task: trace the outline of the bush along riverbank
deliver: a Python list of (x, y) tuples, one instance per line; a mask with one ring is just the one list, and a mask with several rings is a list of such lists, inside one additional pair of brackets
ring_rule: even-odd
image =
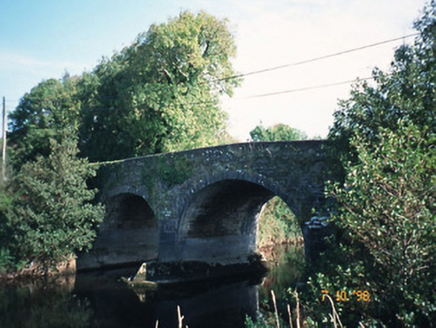
[(97, 191), (88, 188), (86, 180), (96, 175), (96, 168), (87, 164), (87, 160), (78, 158), (77, 139), (75, 132), (68, 128), (59, 131), (58, 137), (62, 140), (51, 139), (50, 155), (45, 157), (40, 156), (34, 161), (25, 163), (16, 174), (11, 175), (7, 181), (1, 185), (0, 208), (0, 275), (12, 277), (19, 275), (45, 275), (57, 271), (56, 267), (62, 267), (61, 262), (72, 263), (72, 254), (78, 251), (89, 249), (96, 235), (96, 230), (104, 215), (104, 209), (102, 205), (92, 203)]
[(320, 327), (331, 322), (331, 317), (326, 315), (331, 307), (326, 295), (330, 295), (335, 302), (335, 307), (343, 325), (349, 327), (436, 327), (436, 229), (436, 118), (435, 113), (436, 95), (434, 91), (436, 80), (436, 1), (432, 0), (426, 5), (421, 16), (414, 24), (417, 34), (413, 44), (400, 46), (395, 52), (390, 68), (385, 72), (375, 68), (373, 74), (373, 84), (362, 81), (353, 86), (350, 98), (339, 102), (339, 108), (334, 115), (334, 123), (329, 133), (331, 151), (342, 161), (343, 179), (327, 187), (326, 196), (334, 199), (337, 206), (330, 219), (340, 230), (338, 242), (309, 267), (311, 271), (307, 283), (298, 288), (300, 300), (305, 313), (313, 322), (312, 327)]
[(9, 270), (4, 267), (0, 267), (0, 283), (6, 283), (13, 280), (21, 280), (42, 278), (69, 279), (68, 277), (72, 277), (76, 275), (76, 258), (74, 254), (70, 254), (65, 261), (61, 261), (48, 267), (42, 263), (33, 261), (26, 265), (22, 264), (15, 266), (11, 264), (8, 266)]

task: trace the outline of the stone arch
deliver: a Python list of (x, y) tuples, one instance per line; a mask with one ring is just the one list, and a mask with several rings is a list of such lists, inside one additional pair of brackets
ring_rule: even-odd
[(157, 219), (153, 211), (150, 206), (144, 198), (135, 194), (129, 193), (123, 193), (114, 196), (107, 200), (106, 201), (106, 215), (108, 219), (107, 225), (120, 230), (140, 230), (146, 228), (154, 228), (157, 232)]
[(118, 195), (123, 194), (131, 194), (136, 195), (142, 197), (148, 204), (149, 195), (147, 189), (143, 187), (135, 187), (128, 185), (121, 185), (107, 191), (101, 196), (100, 201), (103, 203), (105, 203), (110, 199)]
[(263, 187), (243, 180), (222, 180), (206, 187), (199, 192), (188, 207), (184, 211), (181, 222), (180, 231), (182, 238), (202, 238), (233, 235), (247, 235), (252, 234), (255, 228), (254, 219), (265, 202), (267, 202), (273, 195), (270, 191)]
[(106, 213), (105, 218), (100, 227), (92, 249), (89, 253), (79, 255), (78, 268), (83, 267), (87, 269), (92, 269), (139, 264), (145, 261), (157, 259), (159, 243), (158, 222), (157, 218), (152, 208), (142, 195), (131, 192), (131, 188), (124, 189), (119, 187), (116, 191), (108, 192), (102, 200), (106, 206)]
[(206, 260), (221, 260), (246, 256), (256, 253), (257, 247), (256, 242), (257, 238), (258, 218), (262, 208), (272, 197), (279, 196), (292, 209), (277, 183), (272, 183), (261, 176), (235, 176), (233, 173), (202, 181), (190, 189), (192, 195), (185, 203), (180, 217), (177, 231), (179, 243), (182, 247), (181, 260), (204, 259), (205, 255), (211, 258)]
[[(249, 174), (242, 172), (238, 172), (226, 171), (226, 172), (216, 175), (205, 177), (194, 176), (184, 187), (188, 192), (178, 207), (180, 210), (179, 215), (180, 219), (188, 206), (189, 206), (202, 190), (216, 183), (228, 180), (241, 181), (248, 182), (261, 187), (271, 192), (275, 196), (280, 197), (289, 207), (295, 214), (299, 213), (299, 206), (293, 199), (293, 195), (289, 195), (289, 191), (283, 190), (282, 185), (273, 179), (271, 180), (262, 175)], [(179, 220), (178, 231), (180, 228), (180, 224), (184, 220)]]

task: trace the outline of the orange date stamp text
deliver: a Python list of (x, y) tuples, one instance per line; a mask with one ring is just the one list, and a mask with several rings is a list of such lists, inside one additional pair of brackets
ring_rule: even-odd
[[(370, 299), (370, 295), (369, 291), (365, 290), (354, 290), (350, 291), (342, 290), (338, 290), (334, 295), (337, 302), (344, 302), (349, 301), (352, 299), (356, 299), (357, 301), (368, 302)], [(325, 290), (322, 290), (322, 301), (325, 301), (326, 295), (330, 295), (329, 291)]]

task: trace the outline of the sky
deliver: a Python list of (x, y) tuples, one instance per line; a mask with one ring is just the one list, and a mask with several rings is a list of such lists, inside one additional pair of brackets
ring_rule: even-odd
[[(104, 56), (109, 57), (126, 46), (130, 45), (139, 33), (147, 31), (151, 24), (164, 22), (185, 10), (196, 12), (203, 10), (221, 19), (227, 18), (229, 27), (235, 38), (237, 56), (231, 60), (237, 73), (245, 73), (303, 61), (413, 34), (413, 21), (420, 16), (426, 0), (189, 0), (77, 0), (73, 1), (61, 0), (0, 0), (0, 96), (5, 96), (8, 113), (14, 109), (22, 96), (43, 80), (62, 77), (65, 72), (73, 75), (92, 70)], [(370, 77), (374, 67), (388, 69), (396, 48), (402, 44), (413, 42), (413, 38), (404, 38), (397, 41), (326, 59), (247, 76), (232, 98), (222, 98), (222, 107), (228, 114), (228, 132), (239, 141), (248, 141), (251, 129), (260, 124), (266, 127), (279, 123), (283, 123), (303, 131), (311, 137), (326, 137), (329, 128), (333, 123), (333, 113), (338, 107), (338, 99), (348, 99), (352, 84), (344, 84), (322, 88), (309, 89), (313, 87)], [(261, 97), (255, 96), (282, 91), (305, 89), (310, 90), (289, 92), (278, 95)]]

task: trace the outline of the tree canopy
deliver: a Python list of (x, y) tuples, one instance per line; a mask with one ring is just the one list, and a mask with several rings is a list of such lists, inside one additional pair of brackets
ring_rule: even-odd
[(354, 85), (350, 99), (340, 102), (329, 137), (345, 168), (344, 182), (329, 187), (328, 194), (337, 201), (337, 210), (332, 215), (332, 220), (341, 230), (340, 246), (334, 254), (325, 254), (316, 281), (318, 285), (317, 294), (321, 289), (342, 290), (366, 290), (370, 296), (369, 302), (360, 302), (355, 299), (337, 305), (342, 315), (348, 313), (351, 327), (361, 324), (412, 327), (431, 327), (436, 321), (435, 302), (436, 268), (434, 260), (436, 255), (436, 239), (434, 223), (436, 219), (436, 92), (436, 1), (432, 1), (425, 9), (422, 17), (414, 23), (419, 35), (412, 46), (404, 45), (397, 49), (389, 72), (374, 69), (374, 87), (365, 82)]
[(373, 72), (375, 85), (371, 86), (368, 82), (361, 82), (355, 85), (352, 90), (350, 98), (339, 103), (339, 108), (334, 115), (334, 124), (329, 133), (329, 139), (333, 141), (339, 153), (349, 159), (356, 160), (355, 148), (350, 146), (350, 141), (354, 136), (359, 135), (369, 141), (376, 148), (379, 140), (379, 131), (386, 128), (394, 131), (398, 129), (400, 120), (406, 120), (429, 131), (436, 131), (436, 96), (435, 92), (436, 70), (435, 42), (436, 36), (436, 6), (434, 0), (424, 10), (423, 16), (413, 23), (419, 34), (413, 45), (402, 45), (396, 50), (389, 72), (384, 72), (376, 67)]
[(250, 133), (251, 138), (253, 142), (264, 141), (275, 141), (298, 140), (303, 140), (307, 139), (307, 135), (303, 132), (297, 129), (293, 128), (285, 124), (280, 123), (272, 126), (273, 127), (266, 128), (261, 125), (256, 126)]
[(72, 78), (66, 74), (62, 80), (50, 79), (40, 83), (22, 97), (17, 108), (9, 115), (11, 132), (8, 137), (8, 142), (12, 147), (11, 161), (12, 165), (17, 169), (25, 163), (29, 161), (35, 160), (38, 155), (48, 156), (50, 149), (49, 138), (56, 138), (60, 134), (56, 133), (66, 127), (77, 127), (79, 122), (79, 107), (75, 97), (76, 90), (75, 85), (77, 78)]
[(221, 21), (203, 12), (196, 15), (189, 12), (182, 12), (178, 17), (160, 25), (152, 25), (147, 33), (140, 34), (134, 43), (109, 59), (104, 59), (82, 83), (86, 94), (83, 98), (83, 121), (81, 129), (81, 147), (85, 155), (92, 160), (105, 160), (187, 149), (214, 144), (225, 130), (226, 117), (219, 106), (219, 94), (232, 95), (233, 88), (238, 85), (238, 79), (225, 79), (235, 74), (230, 61), (236, 50), (233, 38), (226, 25), (226, 21)]
[(77, 77), (66, 76), (61, 80), (51, 79), (40, 83), (22, 98), (18, 107), (10, 116), (10, 141), (14, 151), (17, 167), (39, 155), (49, 154), (48, 138), (56, 136), (56, 129), (67, 125), (79, 127), (79, 146), (82, 156), (94, 161), (110, 160), (163, 152), (181, 150), (216, 144), (225, 134), (226, 116), (220, 107), (219, 98), (221, 94), (232, 95), (234, 87), (239, 85), (240, 79), (230, 77), (235, 75), (230, 59), (236, 54), (236, 45), (225, 20), (220, 20), (203, 12), (196, 14), (186, 11), (165, 23), (152, 25), (146, 33), (141, 33), (132, 44), (109, 58), (103, 58), (92, 72), (86, 72)]

